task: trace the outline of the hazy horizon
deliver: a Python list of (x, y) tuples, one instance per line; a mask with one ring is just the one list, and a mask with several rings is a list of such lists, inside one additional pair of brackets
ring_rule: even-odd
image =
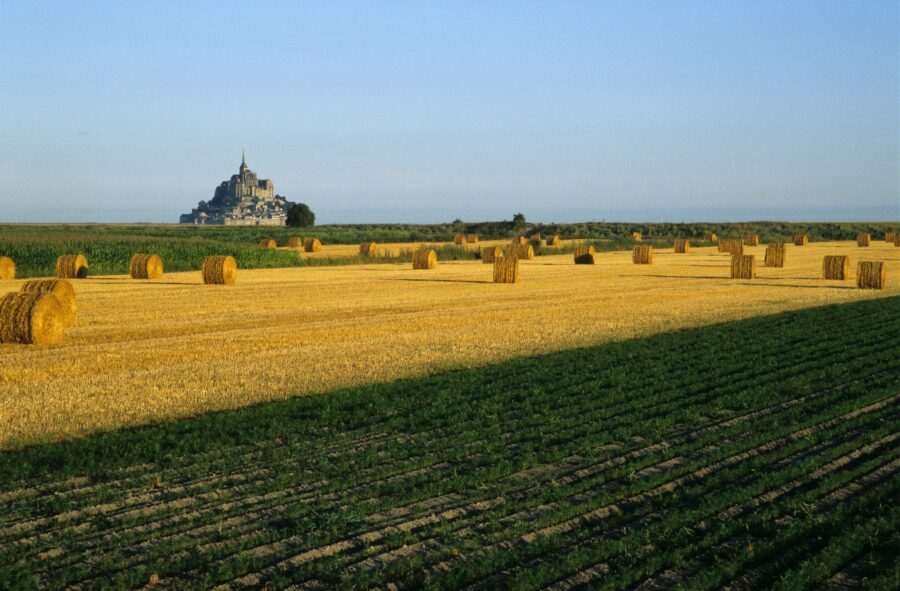
[(310, 204), (320, 223), (421, 223), (508, 218), (519, 210), (533, 221), (753, 221), (900, 221), (900, 2), (492, 2), (376, 2), (172, 3), (126, 5), (110, 2), (6, 3), (0, 37), (0, 222), (82, 221), (174, 223), (236, 171), (244, 148), (249, 166), (289, 199)]

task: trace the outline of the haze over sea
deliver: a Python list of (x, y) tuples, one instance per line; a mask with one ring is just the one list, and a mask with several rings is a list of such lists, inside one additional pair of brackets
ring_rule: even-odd
[(900, 4), (896, 1), (713, 2), (685, 0), (668, 2), (420, 2), (77, 2), (4, 2), (0, 32), (0, 222), (175, 222), (236, 171), (245, 147), (249, 166), (290, 200), (309, 203), (320, 223), (419, 223), (508, 219), (517, 211), (538, 222), (617, 221), (900, 221)]

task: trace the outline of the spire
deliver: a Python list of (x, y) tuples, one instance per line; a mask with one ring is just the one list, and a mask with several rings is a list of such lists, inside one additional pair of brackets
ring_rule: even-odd
[(242, 175), (244, 171), (249, 169), (249, 168), (246, 164), (244, 150), (242, 147), (242, 162), (239, 168), (239, 171)]
[(245, 155), (243, 147), (242, 149), (242, 164), (246, 164), (245, 159)]

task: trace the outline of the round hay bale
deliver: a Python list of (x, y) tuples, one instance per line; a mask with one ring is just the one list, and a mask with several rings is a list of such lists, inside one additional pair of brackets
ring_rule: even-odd
[(884, 261), (859, 261), (857, 269), (857, 287), (863, 289), (883, 289), (886, 285), (886, 278), (887, 266)]
[(479, 241), (479, 237), (477, 233), (466, 234), (466, 242), (472, 244), (478, 243)]
[(642, 236), (641, 232), (637, 231), (633, 231), (631, 235), (632, 240), (637, 241), (642, 241)]
[(209, 256), (204, 259), (201, 272), (204, 284), (219, 284), (230, 285), (235, 283), (237, 272), (237, 265), (235, 259), (230, 256)]
[(429, 249), (419, 249), (413, 253), (412, 261), (413, 269), (432, 269), (436, 268), (437, 254), (435, 250)]
[(500, 257), (495, 259), (493, 266), (493, 283), (514, 283), (518, 282), (519, 276), (519, 261), (518, 257)]
[(559, 235), (552, 235), (554, 236), (549, 236), (547, 239), (547, 246), (550, 247), (556, 247), (561, 245), (561, 240)]
[(573, 254), (575, 264), (594, 264), (595, 262), (594, 257), (596, 253), (593, 245), (581, 245), (575, 247)]
[(652, 264), (653, 258), (653, 246), (635, 246), (633, 249), (633, 264)]
[(718, 251), (721, 252), (730, 254), (733, 256), (743, 254), (743, 248), (744, 244), (742, 240), (738, 239), (720, 239), (718, 242)]
[(321, 249), (321, 242), (316, 238), (305, 238), (303, 247), (305, 252), (319, 252)]
[(521, 259), (532, 260), (534, 257), (534, 247), (530, 244), (521, 244), (511, 245), (507, 250), (506, 256)]
[(490, 247), (483, 247), (481, 251), (481, 259), (484, 264), (493, 264), (496, 259), (503, 256), (503, 249), (498, 246), (494, 246)]
[(756, 233), (751, 235), (747, 235), (744, 239), (744, 245), (749, 246), (759, 246), (759, 237)]
[(52, 345), (62, 341), (64, 334), (64, 325), (60, 304), (56, 296), (48, 292), (7, 293), (0, 298), (0, 342), (42, 345)]
[(689, 240), (685, 239), (677, 239), (674, 244), (674, 253), (688, 253), (690, 249), (690, 244)]
[(786, 249), (783, 243), (769, 244), (766, 249), (764, 262), (766, 267), (784, 267)]
[(260, 240), (259, 245), (264, 248), (270, 249), (274, 249), (278, 246), (274, 239), (264, 238)]
[(885, 235), (885, 242), (889, 244), (894, 244), (896, 241), (897, 237), (897, 233), (893, 232), (886, 232)]
[(844, 280), (849, 279), (850, 263), (848, 256), (840, 255), (825, 255), (823, 261), (823, 278), (827, 280)]
[(733, 255), (731, 263), (731, 278), (736, 279), (752, 279), (756, 277), (756, 270), (755, 255)]
[(294, 236), (289, 238), (288, 242), (288, 246), (291, 248), (299, 249), (303, 252), (304, 244), (304, 240), (302, 237), (298, 237)]
[(718, 238), (716, 234), (717, 233), (705, 233), (703, 239), (704, 241), (709, 242), (718, 242)]
[(858, 247), (867, 247), (870, 245), (871, 237), (871, 233), (861, 233), (857, 235), (856, 241)]
[(454, 244), (458, 245), (462, 245), (466, 244), (466, 235), (464, 234), (455, 234), (454, 237)]
[(88, 274), (88, 261), (83, 255), (63, 255), (57, 258), (56, 273), (57, 278), (69, 279), (80, 278), (86, 278)]
[(809, 244), (809, 238), (807, 234), (797, 234), (793, 236), (793, 241), (794, 245), (799, 246), (803, 246)]
[(64, 326), (71, 326), (75, 324), (77, 313), (77, 301), (75, 291), (70, 281), (63, 279), (35, 279), (26, 281), (21, 285), (20, 293), (50, 293), (54, 295), (60, 308), (61, 318)]
[(163, 275), (163, 263), (161, 258), (155, 254), (134, 254), (130, 261), (130, 276), (134, 279), (157, 279)]
[(360, 246), (360, 256), (367, 257), (372, 257), (376, 256), (377, 252), (377, 246), (375, 242), (363, 242)]
[(13, 259), (5, 256), (0, 256), (0, 280), (11, 280), (15, 279), (16, 271), (16, 267)]
[(519, 235), (514, 241), (514, 243), (516, 243), (519, 245), (526, 245), (528, 242), (527, 238), (523, 235)]

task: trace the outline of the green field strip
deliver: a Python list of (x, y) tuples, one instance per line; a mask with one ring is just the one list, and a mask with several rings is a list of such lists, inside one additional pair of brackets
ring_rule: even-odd
[[(605, 549), (605, 553), (589, 554), (585, 548), (580, 548), (581, 562), (571, 559), (578, 553), (570, 551), (567, 557), (557, 556), (543, 557), (533, 572), (529, 570), (520, 573), (516, 579), (523, 587), (532, 587), (536, 581), (546, 585), (553, 581), (541, 581), (541, 569), (544, 576), (557, 577), (561, 574), (569, 574), (565, 570), (576, 571), (593, 568), (595, 572), (607, 574), (611, 571), (611, 562), (620, 554), (624, 552), (631, 555), (641, 556), (641, 548), (647, 544), (653, 543), (661, 548), (669, 548), (675, 546), (675, 542), (669, 539), (662, 529), (665, 525), (665, 521), (672, 522), (671, 530), (677, 534), (681, 532), (683, 524), (703, 523), (709, 520), (715, 511), (721, 510), (723, 500), (725, 505), (733, 501), (727, 499), (717, 500), (720, 504), (707, 507), (704, 514), (695, 510), (682, 517), (675, 513), (669, 515), (662, 521), (649, 527), (629, 527), (628, 532), (629, 546), (623, 546), (621, 540), (626, 536), (615, 529), (609, 529), (588, 539), (586, 542), (597, 541), (598, 545), (595, 551)], [(626, 572), (633, 573), (638, 572), (639, 562), (621, 568)], [(704, 487), (695, 493), (701, 499), (710, 494)], [(556, 565), (568, 561), (567, 570), (560, 569)], [(720, 493), (712, 492), (713, 500)], [(481, 588), (492, 588), (489, 584)], [(598, 570), (598, 565), (604, 565)], [(611, 545), (610, 540), (616, 541)]]
[[(584, 531), (588, 531), (586, 530), (581, 530)], [(609, 518), (612, 519), (612, 517)], [(701, 492), (702, 494), (702, 491)]]
[[(765, 458), (768, 465), (764, 468), (769, 472), (782, 469), (789, 463), (802, 460), (809, 460), (840, 445), (845, 445), (861, 434), (868, 428), (868, 424), (840, 435), (841, 439), (820, 444), (809, 445), (806, 441), (797, 442), (798, 450), (778, 459), (777, 457)], [(650, 507), (635, 511), (629, 512), (629, 516), (634, 518), (626, 525), (629, 531), (636, 531), (650, 526), (658, 516), (653, 512), (654, 508)], [(736, 487), (734, 486), (748, 487), (760, 478), (758, 473), (761, 468), (757, 465), (753, 467), (750, 474), (737, 480), (731, 479), (722, 486)], [(692, 487), (689, 493), (682, 493), (679, 498), (680, 505), (694, 503), (690, 499), (699, 498), (693, 495), (706, 495), (705, 489), (699, 489)], [(551, 557), (539, 557), (539, 561), (554, 563), (561, 559), (565, 549), (558, 551)], [(518, 565), (509, 574), (525, 570), (525, 565)], [(607, 529), (600, 535), (607, 537), (615, 533)], [(490, 588), (493, 583), (489, 580), (486, 585), (478, 585), (482, 588)], [(730, 506), (729, 510), (739, 509), (742, 505), (738, 504)], [(581, 545), (582, 541), (576, 541), (573, 546)], [(778, 456), (782, 456), (782, 450), (778, 450)], [(718, 514), (715, 519), (722, 519)], [(706, 520), (709, 516), (705, 516), (701, 519)], [(493, 579), (499, 578), (494, 574)], [(583, 564), (578, 567), (583, 569)]]

